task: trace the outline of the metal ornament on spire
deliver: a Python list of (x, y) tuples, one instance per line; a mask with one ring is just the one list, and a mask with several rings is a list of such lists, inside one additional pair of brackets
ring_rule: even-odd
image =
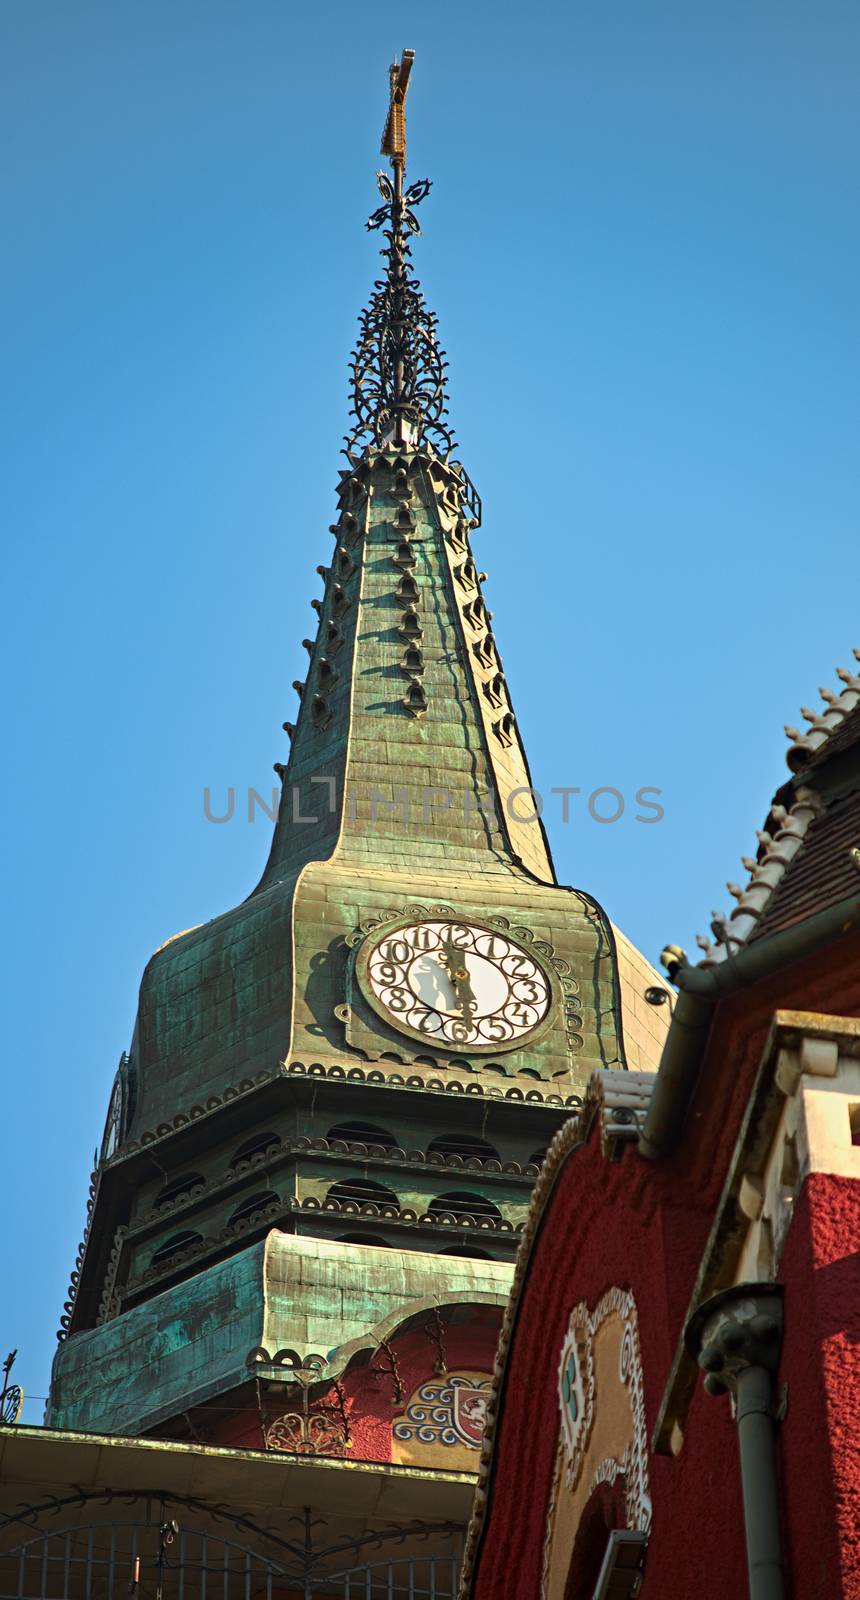
[(421, 179), (404, 189), (406, 153), (405, 102), (415, 52), (405, 49), (400, 62), (389, 68), (390, 92), (389, 107), (381, 145), (382, 153), (390, 158), (392, 177), (378, 171), (377, 181), (383, 204), (368, 218), (367, 229), (384, 227), (387, 243), (381, 253), (386, 261), (385, 278), (376, 281), (370, 303), (361, 315), (359, 339), (351, 362), (353, 427), (346, 441), (347, 456), (370, 443), (414, 447), (424, 441), (432, 444), (446, 460), (456, 443), (446, 420), (445, 370), (448, 364), (436, 338), (436, 316), (427, 309), (419, 283), (410, 270), (411, 236), (421, 233), (414, 209), (428, 195), (431, 180)]

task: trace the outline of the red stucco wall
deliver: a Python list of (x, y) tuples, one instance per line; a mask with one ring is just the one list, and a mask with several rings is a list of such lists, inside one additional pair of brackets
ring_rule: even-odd
[[(404, 1398), (397, 1399), (394, 1377), (388, 1369), (388, 1355), (383, 1351), (359, 1353), (341, 1379), (352, 1444), (344, 1453), (350, 1460), (384, 1462), (392, 1460), (392, 1421), (402, 1414), (411, 1395), (423, 1383), (438, 1376), (439, 1349), (424, 1328), (431, 1318), (429, 1313), (404, 1331), (396, 1333), (389, 1341)], [(455, 1320), (443, 1324), (444, 1361), (449, 1371), (466, 1369), (492, 1374), (502, 1312), (499, 1308), (486, 1306), (458, 1307)], [(255, 1449), (262, 1448), (261, 1423), (256, 1410), (230, 1414), (211, 1436), (212, 1444)], [(296, 1389), (264, 1395), (266, 1421), (270, 1422), (281, 1412), (302, 1410)], [(314, 1394), (311, 1411), (337, 1406), (334, 1392), (330, 1388)], [(475, 1449), (473, 1470), (477, 1471), (479, 1452)], [(463, 1471), (460, 1459), (451, 1467)]]
[[(497, 1434), (492, 1510), (473, 1592), (478, 1600), (535, 1600), (539, 1594), (548, 1501), (558, 1436), (557, 1365), (570, 1310), (582, 1298), (592, 1307), (610, 1285), (631, 1289), (637, 1302), (649, 1433), (653, 1426), (673, 1351), (665, 1306), (678, 1299), (675, 1275), (683, 1263), (689, 1276), (707, 1233), (708, 1217), (694, 1204), (676, 1205), (665, 1170), (648, 1166), (629, 1153), (618, 1166), (603, 1160), (595, 1133), (587, 1145), (574, 1152), (563, 1169), (550, 1207), (551, 1227), (545, 1228), (532, 1258), (527, 1291), (521, 1306)], [(726, 1411), (700, 1395), (694, 1404), (690, 1436), (681, 1459), (649, 1459), (650, 1488), (656, 1511), (642, 1600), (714, 1600), (743, 1595), (744, 1573), (740, 1496), (734, 1471), (734, 1435)], [(701, 1401), (709, 1407), (704, 1430), (698, 1423)]]
[[(729, 1162), (775, 1009), (801, 1009), (853, 1016), (860, 1014), (860, 936), (852, 934), (804, 965), (790, 968), (723, 1003), (717, 1013), (681, 1144), (674, 1156), (652, 1166), (630, 1150), (616, 1166), (601, 1158), (595, 1133), (562, 1167), (532, 1251), (502, 1387), (487, 1511), (471, 1592), (476, 1600), (538, 1597), (547, 1509), (558, 1430), (557, 1364), (570, 1310), (582, 1298), (592, 1307), (611, 1285), (632, 1290), (638, 1308), (649, 1438)], [(860, 1600), (858, 1396), (860, 1389), (860, 1224), (856, 1185), (815, 1176), (800, 1195), (782, 1263), (787, 1319), (783, 1374), (789, 1385), (789, 1413), (778, 1437), (791, 1600)], [(686, 1420), (684, 1447), (678, 1458), (649, 1456), (650, 1488), (655, 1509), (641, 1600), (744, 1600), (747, 1585), (736, 1435), (727, 1399), (711, 1400), (699, 1383)]]
[[(837, 1593), (849, 1600), (860, 1600), (860, 1282), (860, 1183), (823, 1174), (812, 1174), (799, 1197), (781, 1262), (781, 1275), (786, 1285), (786, 1322), (781, 1379), (788, 1383), (787, 1412), (780, 1434), (787, 1554), (794, 1581), (793, 1600), (829, 1600)], [(840, 1571), (842, 1587), (834, 1586), (833, 1574)]]

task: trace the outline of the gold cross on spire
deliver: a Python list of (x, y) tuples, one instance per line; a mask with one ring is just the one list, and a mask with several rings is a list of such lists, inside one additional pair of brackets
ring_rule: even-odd
[(405, 103), (409, 80), (414, 60), (415, 51), (404, 49), (400, 63), (394, 62), (389, 68), (390, 91), (390, 104), (381, 143), (381, 153), (388, 156), (394, 166), (402, 168), (405, 164), (406, 143), (405, 126)]

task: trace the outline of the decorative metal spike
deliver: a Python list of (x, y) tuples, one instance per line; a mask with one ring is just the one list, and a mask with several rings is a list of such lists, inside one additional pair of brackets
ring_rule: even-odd
[(741, 856), (741, 864), (743, 865), (747, 872), (751, 873), (755, 871), (758, 864), (755, 859), (748, 856)]
[(726, 885), (728, 892), (736, 899), (741, 899), (743, 895), (744, 891), (739, 885), (729, 880)]
[[(390, 157), (393, 173), (376, 175), (383, 203), (371, 215), (367, 227), (382, 229), (385, 275), (375, 281), (369, 304), (359, 317), (359, 336), (351, 364), (351, 413), (356, 420), (346, 440), (346, 455), (353, 461), (352, 451), (390, 445), (400, 449), (429, 445), (445, 460), (454, 447), (454, 437), (446, 419), (445, 356), (437, 341), (435, 317), (428, 309), (411, 265), (411, 240), (420, 230), (413, 210), (429, 193), (430, 180), (420, 180), (405, 187), (405, 144), (383, 148)], [(480, 517), (480, 501), (467, 476), (461, 473), (471, 507)]]
[(696, 934), (696, 944), (702, 951), (707, 952), (711, 950), (712, 946), (712, 941), (702, 934)]
[(839, 697), (832, 691), (823, 687), (819, 689), (819, 693), (823, 701), (829, 705), (834, 705)]
[(799, 730), (791, 725), (786, 724), (784, 727), (784, 731), (787, 738), (793, 742), (797, 742), (802, 736)]
[(801, 714), (805, 720), (811, 723), (817, 722), (819, 718), (819, 713), (806, 707), (801, 707)]
[(852, 679), (852, 674), (846, 669), (841, 667), (837, 667), (836, 672), (837, 677), (844, 683), (847, 684), (851, 683)]

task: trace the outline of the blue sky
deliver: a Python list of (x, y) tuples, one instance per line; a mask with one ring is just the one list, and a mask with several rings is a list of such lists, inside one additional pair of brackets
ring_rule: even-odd
[[(59, 1313), (82, 1224), (86, 1181), (118, 1055), (130, 1043), (140, 971), (159, 942), (244, 897), (268, 851), (268, 823), (207, 824), (202, 790), (269, 789), (302, 672), (318, 563), (327, 560), (355, 319), (377, 271), (377, 239), (367, 234), (390, 56), (408, 44), (418, 52), (409, 104), (410, 175), (434, 178), (414, 259), (450, 358), (451, 414), (486, 513), (476, 550), (536, 786), (616, 787), (629, 802), (615, 825), (593, 823), (582, 798), (565, 827), (556, 800), (545, 811), (560, 880), (586, 887), (653, 959), (667, 939), (693, 945), (785, 775), (783, 730), (851, 658), (857, 627), (858, 11), (848, 4), (556, 4), (408, 7), (327, 5), (310, 19), (274, 0), (8, 3), (0, 10), (3, 255), (2, 271), (4, 616), (5, 1045), (1, 1353), (15, 1344), (27, 1391), (44, 1396)], [(634, 822), (633, 792), (644, 784), (661, 788), (666, 817), (652, 828)]]

